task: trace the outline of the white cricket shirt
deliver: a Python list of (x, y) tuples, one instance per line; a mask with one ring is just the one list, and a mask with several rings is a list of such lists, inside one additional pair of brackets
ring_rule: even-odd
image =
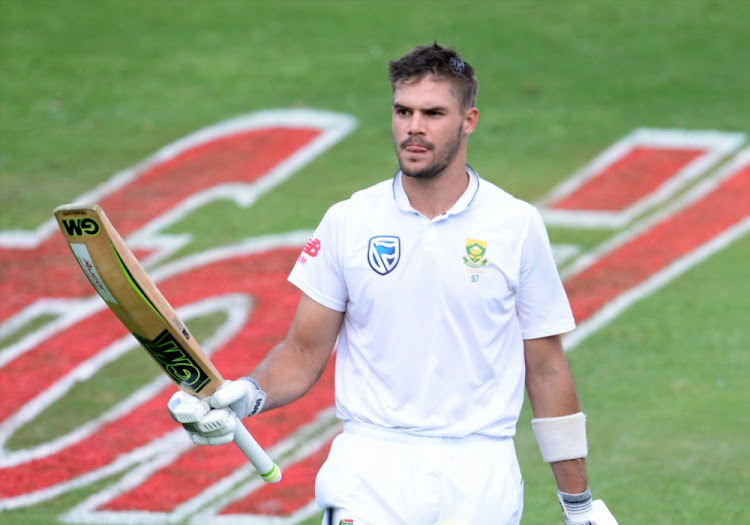
[(470, 185), (451, 210), (430, 220), (412, 208), (401, 184), (402, 174), (359, 192), (329, 209), (303, 251), (288, 279), (318, 303), (345, 313), (336, 356), (335, 384), (337, 415), (342, 418), (428, 436), (461, 437), (473, 434), (513, 437), (524, 396), (523, 340), (569, 332), (576, 325), (553, 258), (546, 230), (536, 209), (477, 176), (469, 167)]

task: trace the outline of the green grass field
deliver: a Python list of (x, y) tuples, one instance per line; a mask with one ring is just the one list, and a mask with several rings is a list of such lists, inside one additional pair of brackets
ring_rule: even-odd
[[(478, 0), (473, 2), (230, 1), (71, 0), (67, 2), (0, 0), (0, 230), (33, 229), (50, 217), (52, 208), (89, 190), (168, 143), (218, 121), (263, 109), (307, 107), (355, 115), (360, 125), (351, 135), (247, 210), (220, 203), (172, 228), (197, 237), (179, 256), (254, 235), (314, 228), (327, 206), (364, 186), (390, 177), (396, 168), (391, 142), (387, 61), (432, 40), (455, 45), (478, 70), (480, 125), (470, 142), (469, 162), (483, 177), (532, 202), (617, 140), (639, 126), (750, 132), (748, 51), (750, 3), (725, 0), (634, 1), (618, 3), (602, 0), (559, 2)], [(589, 472), (595, 496), (603, 497), (621, 524), (663, 524), (750, 523), (750, 456), (747, 437), (750, 364), (750, 278), (750, 239), (747, 235), (632, 307), (569, 354), (589, 423)], [(518, 448), (526, 480), (525, 525), (561, 523), (552, 476), (538, 454), (525, 408), (519, 425)], [(0, 512), (3, 524), (48, 524), (102, 485), (97, 485), (30, 507)], [(66, 418), (82, 417), (70, 398), (51, 422), (12, 441), (42, 439)], [(607, 232), (551, 232), (552, 238), (593, 248)], [(213, 236), (211, 226), (218, 220), (227, 226), (225, 237)], [(127, 393), (131, 384), (108, 385)]]

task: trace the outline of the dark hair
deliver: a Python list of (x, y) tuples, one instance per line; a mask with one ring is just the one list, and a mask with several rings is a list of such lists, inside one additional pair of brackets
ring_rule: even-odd
[(389, 78), (393, 92), (398, 84), (416, 82), (429, 75), (448, 80), (453, 84), (457, 96), (463, 110), (475, 106), (478, 84), (473, 67), (462, 59), (456, 51), (450, 48), (441, 46), (436, 42), (430, 45), (419, 46), (398, 60), (389, 62)]

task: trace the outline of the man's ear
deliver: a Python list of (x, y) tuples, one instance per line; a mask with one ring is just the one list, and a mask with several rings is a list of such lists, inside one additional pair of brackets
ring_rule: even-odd
[(476, 107), (471, 107), (466, 113), (464, 119), (463, 129), (464, 135), (468, 136), (474, 131), (476, 127), (478, 122), (479, 112)]

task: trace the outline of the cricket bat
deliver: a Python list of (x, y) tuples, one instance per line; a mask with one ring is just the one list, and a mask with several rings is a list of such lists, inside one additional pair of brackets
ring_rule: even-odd
[[(179, 388), (200, 398), (209, 397), (224, 381), (219, 372), (169, 304), (110, 222), (102, 209), (97, 204), (70, 204), (57, 207), (53, 212), (63, 234), (85, 275), (113, 313)], [(233, 439), (257, 470), (264, 481), (274, 483), (281, 480), (281, 471), (254, 439), (244, 425), (238, 420)]]

